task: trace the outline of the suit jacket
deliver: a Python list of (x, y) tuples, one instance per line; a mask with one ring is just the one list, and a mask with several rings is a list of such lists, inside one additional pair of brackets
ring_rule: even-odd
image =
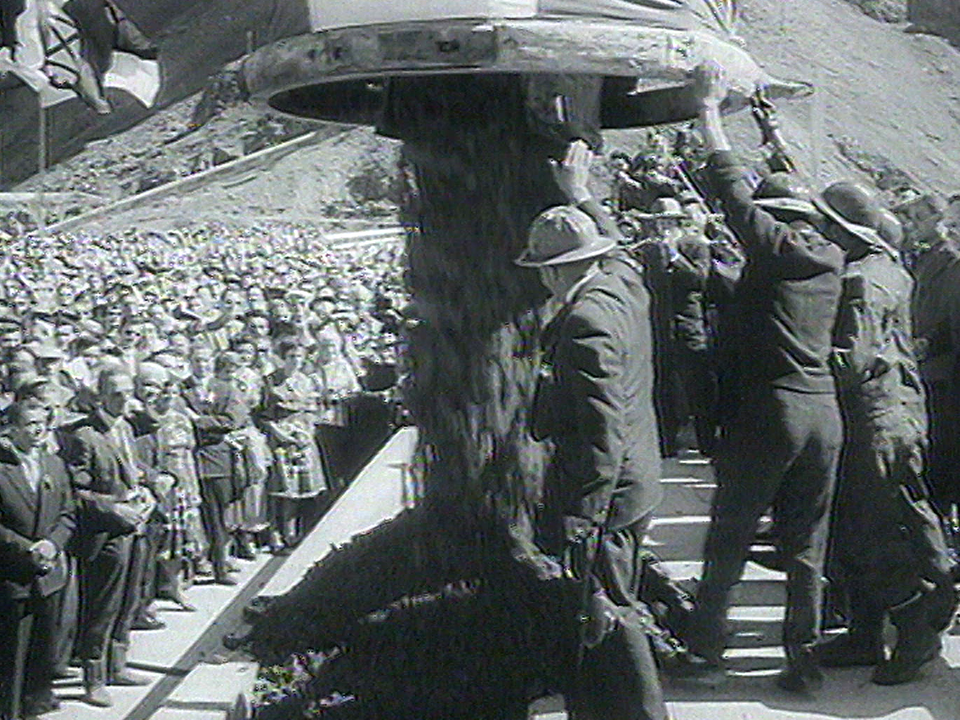
[[(97, 554), (110, 537), (129, 534), (136, 528), (117, 514), (117, 506), (126, 501), (130, 490), (139, 485), (143, 469), (135, 463), (135, 454), (126, 459), (121, 449), (110, 434), (112, 419), (106, 418), (98, 409), (78, 421), (62, 428), (60, 434), (61, 452), (77, 495), (80, 512), (80, 550), (83, 557), (90, 558)], [(132, 438), (133, 434), (126, 420), (122, 418), (115, 422), (124, 423)]]
[(723, 328), (734, 351), (729, 357), (735, 363), (727, 370), (735, 375), (744, 390), (770, 387), (817, 394), (835, 394), (835, 388), (830, 366), (832, 332), (840, 298), (844, 253), (806, 220), (784, 222), (753, 201), (748, 172), (730, 152), (715, 152), (710, 157), (708, 168), (711, 184), (721, 202), (727, 223), (742, 245), (747, 260)]
[(184, 402), (196, 415), (194, 421), (197, 443), (195, 451), (199, 475), (203, 479), (215, 478), (230, 479), (233, 469), (233, 448), (223, 440), (230, 433), (247, 425), (250, 417), (243, 395), (237, 386), (230, 382), (212, 379), (207, 393), (202, 393), (196, 385), (188, 386), (183, 393)]
[[(37, 491), (31, 490), (17, 455), (7, 444), (0, 444), (0, 596), (9, 599), (26, 599), (33, 593), (45, 597), (64, 587), (67, 577), (67, 566), (63, 551), (75, 528), (75, 509), (66, 468), (59, 456), (41, 448), (41, 477)], [(61, 552), (52, 569), (44, 574), (32, 558), (29, 548), (36, 542), (43, 539), (50, 540)]]
[(598, 525), (613, 530), (625, 527), (652, 511), (661, 499), (659, 442), (652, 398), (653, 368), (649, 297), (644, 286), (642, 268), (623, 252), (602, 259), (598, 272), (580, 287), (543, 332), (543, 362), (533, 409), (533, 428), (536, 439), (551, 438), (555, 447), (545, 489), (543, 540), (548, 549), (558, 541), (576, 541)]

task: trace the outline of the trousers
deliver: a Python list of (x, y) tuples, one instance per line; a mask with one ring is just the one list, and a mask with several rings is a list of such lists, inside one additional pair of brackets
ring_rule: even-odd
[(833, 588), (845, 589), (852, 617), (876, 617), (885, 610), (907, 601), (919, 592), (940, 599), (943, 609), (936, 620), (937, 630), (942, 630), (952, 618), (954, 596), (950, 560), (940, 519), (931, 504), (923, 478), (923, 437), (921, 427), (905, 418), (885, 417), (882, 423), (870, 423), (847, 412), (847, 439), (842, 453), (828, 568)]
[(713, 499), (711, 520), (704, 546), (704, 569), (697, 593), (697, 607), (691, 618), (687, 641), (691, 650), (710, 660), (718, 662), (725, 646), (726, 616), (732, 588), (740, 579), (760, 516), (772, 506), (786, 575), (786, 614), (781, 635), (789, 658), (801, 647), (818, 640), (823, 591), (823, 572), (828, 534), (828, 522), (842, 437), (842, 426), (835, 395), (806, 393), (763, 386), (751, 389), (741, 402), (724, 438), (715, 461), (717, 488)]
[(58, 591), (46, 597), (34, 597), (20, 600), (6, 599), (0, 600), (0, 617), (4, 618), (0, 626), (0, 720), (12, 720), (20, 717), (22, 697), (50, 689), (56, 656), (57, 625), (63, 591)]
[(111, 639), (125, 645), (129, 644), (133, 624), (142, 605), (143, 591), (143, 581), (147, 568), (150, 550), (148, 536), (140, 534), (131, 537), (129, 541), (129, 556), (127, 569), (122, 585), (121, 600), (111, 634)]
[(227, 554), (229, 538), (225, 518), (225, 513), (231, 501), (232, 488), (229, 478), (217, 476), (200, 476), (200, 488), (202, 503), (200, 509), (203, 526), (209, 542), (210, 550), (210, 558), (215, 574), (219, 577), (226, 573)]
[(582, 650), (578, 672), (567, 698), (574, 720), (666, 720), (668, 716), (649, 638), (640, 617), (629, 609), (639, 601), (644, 569), (642, 541), (650, 520), (648, 516), (622, 529), (604, 532), (588, 581), (590, 586), (601, 589), (616, 609), (619, 621), (614, 629), (599, 644)]
[(93, 557), (85, 559), (81, 566), (80, 588), (82, 622), (80, 623), (76, 654), (83, 660), (98, 660), (104, 657), (107, 645), (118, 619), (124, 600), (125, 583), (130, 563), (132, 536), (117, 536), (108, 539), (100, 550)]

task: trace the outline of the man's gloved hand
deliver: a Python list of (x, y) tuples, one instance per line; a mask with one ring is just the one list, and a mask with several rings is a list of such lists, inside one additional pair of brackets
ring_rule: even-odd
[(590, 166), (593, 158), (593, 154), (586, 142), (581, 138), (570, 143), (563, 161), (550, 160), (550, 165), (555, 181), (570, 203), (576, 205), (583, 203), (592, 198), (588, 185)]

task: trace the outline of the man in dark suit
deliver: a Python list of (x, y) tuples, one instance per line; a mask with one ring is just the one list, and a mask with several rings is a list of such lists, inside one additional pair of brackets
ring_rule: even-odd
[(124, 370), (112, 366), (103, 370), (98, 378), (97, 407), (89, 415), (64, 429), (61, 442), (81, 510), (79, 549), (81, 565), (81, 600), (83, 611), (76, 651), (83, 662), (85, 702), (97, 706), (110, 706), (112, 702), (105, 684), (124, 685), (144, 684), (146, 680), (130, 674), (126, 668), (129, 634), (139, 602), (144, 556), (131, 553), (135, 536), (142, 535), (155, 502), (145, 485), (143, 469), (137, 465), (132, 430), (124, 416), (134, 389), (132, 377)]
[(591, 618), (581, 626), (576, 676), (568, 698), (578, 717), (641, 720), (663, 720), (667, 715), (650, 643), (638, 613), (641, 569), (638, 557), (642, 539), (661, 496), (657, 425), (653, 404), (653, 368), (649, 302), (640, 266), (616, 246), (619, 234), (613, 221), (590, 195), (586, 186), (591, 154), (585, 142), (573, 142), (563, 162), (554, 165), (556, 180), (572, 204), (544, 210), (531, 225), (527, 249), (516, 263), (537, 269), (558, 310), (543, 332), (543, 364), (532, 415), (534, 438), (552, 440), (555, 450), (545, 479), (543, 513), (538, 524), (540, 547), (560, 560), (565, 576), (578, 579), (584, 598), (578, 612)]
[(40, 714), (56, 709), (59, 704), (51, 690), (52, 674), (56, 660), (56, 625), (59, 614), (59, 602), (67, 580), (67, 561), (64, 550), (75, 529), (74, 504), (65, 467), (61, 459), (50, 450), (49, 439), (51, 412), (38, 397), (18, 398), (8, 411), (10, 426), (8, 434), (0, 439), (0, 619), (0, 717), (9, 718)]

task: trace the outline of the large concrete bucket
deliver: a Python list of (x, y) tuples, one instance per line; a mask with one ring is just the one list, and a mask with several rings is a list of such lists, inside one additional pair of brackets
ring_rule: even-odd
[(704, 60), (714, 60), (726, 69), (732, 90), (725, 109), (736, 110), (761, 86), (771, 98), (803, 95), (812, 90), (808, 84), (776, 80), (761, 69), (731, 31), (732, 5), (728, 0), (512, 0), (420, 0), (395, 4), (388, 0), (310, 0), (308, 9), (313, 32), (282, 40), (257, 51), (244, 61), (243, 76), (251, 96), (282, 112), (315, 119), (376, 125), (388, 135), (396, 134), (384, 119), (392, 84), (403, 78), (437, 78), (442, 87), (450, 87), (451, 76), (514, 75), (522, 77), (527, 87), (527, 103), (536, 111), (564, 115), (562, 87), (580, 86), (582, 95), (592, 85), (599, 125), (606, 128), (655, 125), (692, 118), (697, 112), (688, 87), (689, 72)]

